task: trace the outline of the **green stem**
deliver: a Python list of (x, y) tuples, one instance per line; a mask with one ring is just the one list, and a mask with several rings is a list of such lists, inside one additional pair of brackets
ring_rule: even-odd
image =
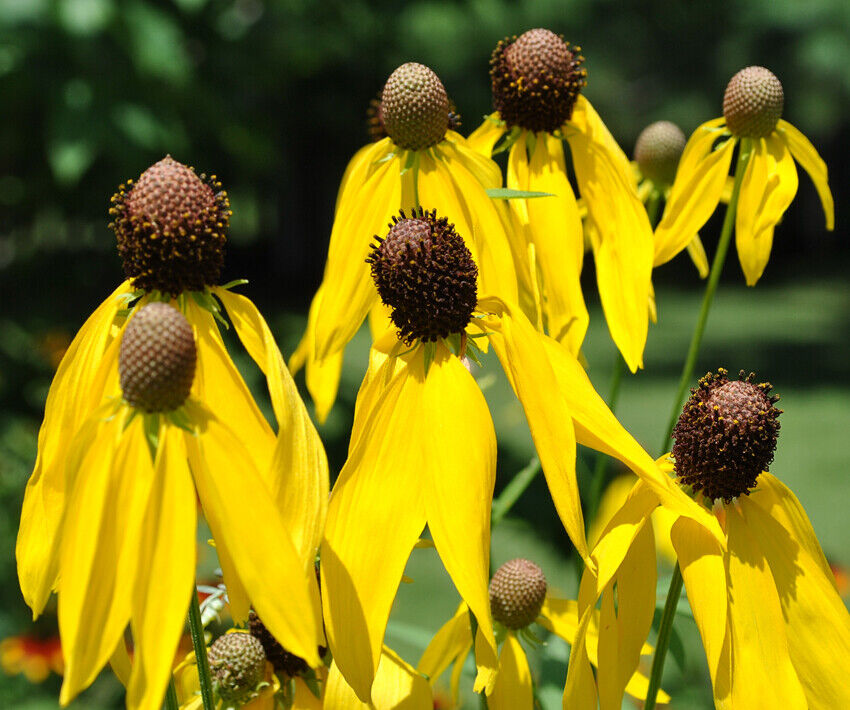
[[(750, 140), (742, 139), (740, 144), (732, 194), (727, 208), (717, 249), (715, 254), (698, 319), (689, 347), (661, 450), (665, 452), (668, 448), (670, 437), (677, 421), (685, 394), (692, 380), (699, 350), (713, 300), (731, 241), (742, 180), (751, 152)], [(683, 580), (678, 562), (673, 573), (658, 634), (644, 710), (654, 710), (672, 630), (672, 625), (682, 588)]]
[(211, 675), (205, 640), (197, 592), (194, 588), (189, 611), (189, 625), (196, 658), (200, 687), (204, 710), (214, 710), (215, 706), (213, 694)]
[(178, 710), (179, 706), (173, 676), (169, 679), (169, 683), (167, 688), (164, 706), (166, 710)]
[(494, 527), (500, 523), (511, 509), (515, 503), (541, 470), (540, 458), (533, 457), (527, 466), (520, 470), (493, 502), (491, 510), (491, 527)]
[(696, 326), (694, 330), (681, 376), (662, 445), (662, 452), (666, 451), (669, 445), (669, 439), (680, 413), (684, 398), (692, 380), (698, 354), (713, 300), (731, 241), (741, 183), (750, 153), (750, 140), (742, 139), (740, 144), (732, 194), (726, 212), (717, 250), (715, 254)]
[(646, 207), (646, 209), (650, 224), (654, 230), (657, 224), (662, 195), (659, 190), (653, 190), (652, 194)]

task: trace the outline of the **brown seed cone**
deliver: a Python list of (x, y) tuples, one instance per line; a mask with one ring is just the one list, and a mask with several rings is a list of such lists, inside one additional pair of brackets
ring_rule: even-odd
[(686, 143), (686, 137), (680, 128), (675, 124), (669, 121), (659, 121), (646, 126), (636, 140), (634, 155), (642, 174), (647, 178), (660, 185), (671, 185), (674, 180), (678, 163)]
[(784, 94), (782, 85), (776, 76), (766, 68), (758, 66), (752, 66), (741, 70), (731, 78), (724, 93), (723, 112), (727, 126), (735, 136), (757, 138), (766, 136), (773, 131), (782, 115), (784, 103)]
[(382, 92), (379, 116), (385, 131), (399, 147), (411, 150), (421, 150), (434, 145), (443, 139), (448, 128), (450, 108), (445, 88), (437, 75), (429, 67), (411, 62), (400, 66), (389, 77)]
[(510, 629), (521, 629), (531, 624), (539, 615), (546, 597), (547, 581), (540, 567), (525, 559), (517, 558), (502, 565), (492, 577), (489, 588), (491, 610), (494, 619)]
[(218, 638), (208, 649), (210, 668), (217, 690), (222, 699), (229, 702), (239, 701), (247, 697), (256, 686), (264, 680), (266, 657), (262, 644), (250, 633), (228, 633)]
[(135, 314), (126, 327), (120, 347), (119, 358), (120, 382), (125, 401), (146, 412), (166, 412), (181, 406), (188, 396), (194, 379), (197, 353), (192, 327), (181, 313), (171, 306), (160, 302), (154, 302), (143, 307)]

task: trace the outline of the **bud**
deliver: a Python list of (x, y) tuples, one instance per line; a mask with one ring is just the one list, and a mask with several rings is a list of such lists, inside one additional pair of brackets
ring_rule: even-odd
[(740, 137), (760, 138), (768, 135), (773, 131), (782, 115), (784, 100), (783, 88), (777, 77), (765, 67), (752, 66), (741, 70), (731, 78), (724, 93), (723, 112), (727, 126), (734, 135)]
[(638, 138), (635, 146), (634, 157), (643, 175), (647, 178), (660, 185), (671, 185), (674, 180), (678, 164), (686, 143), (685, 135), (677, 125), (669, 121), (658, 121), (644, 128)]
[(178, 310), (165, 303), (155, 302), (144, 306), (132, 317), (123, 334), (119, 355), (120, 384), (125, 399), (129, 404), (146, 412), (166, 412), (181, 406), (188, 396), (194, 379), (197, 352), (192, 327)]
[(264, 680), (266, 657), (261, 643), (249, 633), (236, 632), (220, 636), (208, 649), (210, 667), (216, 689), (221, 698), (226, 702), (237, 702), (248, 699), (259, 684)]
[(491, 84), (494, 106), (509, 128), (515, 125), (533, 131), (556, 131), (569, 119), (579, 94), (586, 84), (586, 70), (581, 66), (584, 60), (579, 46), (573, 47), (560, 36), (546, 29), (537, 28), (526, 32), (518, 38), (500, 40), (492, 54), (490, 62)]
[(540, 567), (525, 559), (517, 558), (502, 565), (492, 577), (489, 587), (489, 592), (491, 611), (494, 619), (510, 629), (521, 629), (531, 624), (539, 615), (546, 597), (547, 581)]
[(383, 89), (378, 115), (385, 131), (399, 147), (411, 150), (419, 150), (431, 147), (442, 140), (449, 126), (449, 101), (444, 86), (436, 74), (429, 67), (411, 62), (400, 66), (390, 75)]
[(391, 318), (399, 333), (399, 338), (409, 345), (416, 341), (430, 342), (464, 331), (477, 304), (477, 268), (467, 247), (446, 218), (437, 218), (436, 211), (427, 212), (421, 210), (408, 219), (402, 210), (399, 217), (394, 217), (387, 238), (377, 237), (367, 262), (371, 264), (371, 273), (382, 301), (392, 309)]
[(725, 369), (720, 368), (717, 374), (709, 373), (700, 380), (686, 404), (673, 432), (675, 442), (672, 452), (675, 462), (675, 471), (681, 482), (712, 500), (722, 499), (727, 502), (741, 495), (749, 494), (761, 472), (767, 470), (773, 460), (780, 425), (776, 418), (783, 412), (774, 406), (779, 397), (768, 395), (773, 387), (768, 383), (753, 383), (754, 374), (741, 371), (738, 380), (729, 380)]
[(167, 156), (143, 172), (135, 184), (131, 181), (121, 186), (112, 199), (110, 228), (115, 232), (119, 251), (127, 277), (132, 279), (134, 286), (148, 291), (157, 290), (174, 297), (185, 291), (201, 291), (206, 286), (216, 285), (223, 265), (225, 240), (230, 214), (229, 200), (215, 177), (197, 176), (193, 169)]

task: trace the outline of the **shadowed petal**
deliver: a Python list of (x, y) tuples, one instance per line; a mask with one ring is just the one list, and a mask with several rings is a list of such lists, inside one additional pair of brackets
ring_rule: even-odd
[(504, 125), (500, 125), (500, 118), (498, 112), (495, 112), (486, 117), (482, 123), (467, 139), (468, 146), (474, 150), (489, 158), (496, 144), (505, 133), (506, 129)]
[(826, 165), (809, 140), (797, 129), (786, 121), (780, 119), (777, 129), (784, 139), (793, 156), (809, 175), (814, 183), (823, 207), (826, 221), (826, 229), (830, 231), (834, 230), (834, 202), (828, 183), (828, 173)]

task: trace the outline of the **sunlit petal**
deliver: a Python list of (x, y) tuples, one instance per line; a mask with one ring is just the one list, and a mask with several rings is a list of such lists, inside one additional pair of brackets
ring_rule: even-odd
[(797, 129), (786, 121), (780, 120), (777, 127), (778, 132), (784, 136), (787, 145), (793, 156), (809, 175), (814, 183), (823, 207), (826, 220), (826, 229), (831, 231), (834, 227), (834, 202), (828, 183), (828, 173), (826, 165), (809, 140)]
[(499, 659), (500, 663), (500, 669), (492, 692), (488, 699), (488, 709), (493, 710), (532, 710), (534, 703), (532, 678), (525, 652), (515, 634), (509, 632), (502, 647)]
[(489, 157), (489, 153), (485, 153), (476, 149), (470, 144), (469, 139), (465, 139), (459, 134), (453, 131), (448, 131), (443, 142), (439, 145), (439, 150), (447, 155), (452, 162), (456, 161), (462, 163), (485, 189), (498, 188), (502, 186), (502, 173), (498, 164)]
[(594, 609), (589, 605), (582, 614), (571, 650), (567, 676), (563, 698), (563, 710), (597, 710), (597, 700), (596, 683), (588, 656), (586, 645), (586, 638)]
[(417, 671), (430, 678), (432, 683), (438, 679), (449, 666), (458, 659), (464, 659), (471, 649), (472, 645), (471, 623), (467, 605), (462, 602), (452, 618), (441, 627), (431, 640), (423, 653), (417, 666)]
[(505, 125), (501, 124), (498, 112), (495, 112), (484, 119), (480, 126), (467, 138), (467, 145), (474, 150), (489, 158), (496, 144), (506, 131)]
[(718, 205), (728, 176), (736, 140), (728, 139), (718, 149), (712, 150), (721, 134), (718, 129), (722, 118), (702, 125), (693, 133), (685, 147), (661, 221), (655, 231), (655, 250), (654, 265), (658, 266), (670, 260), (689, 244), (707, 221)]
[(343, 677), (335, 663), (331, 666), (324, 699), (324, 707), (339, 710), (433, 710), (433, 700), (431, 690), (427, 680), (389, 648), (383, 647), (372, 692), (372, 704), (366, 703), (360, 700)]
[(700, 278), (706, 278), (709, 273), (709, 266), (707, 256), (703, 244), (698, 234), (687, 244), (687, 250), (689, 255), (699, 274)]

